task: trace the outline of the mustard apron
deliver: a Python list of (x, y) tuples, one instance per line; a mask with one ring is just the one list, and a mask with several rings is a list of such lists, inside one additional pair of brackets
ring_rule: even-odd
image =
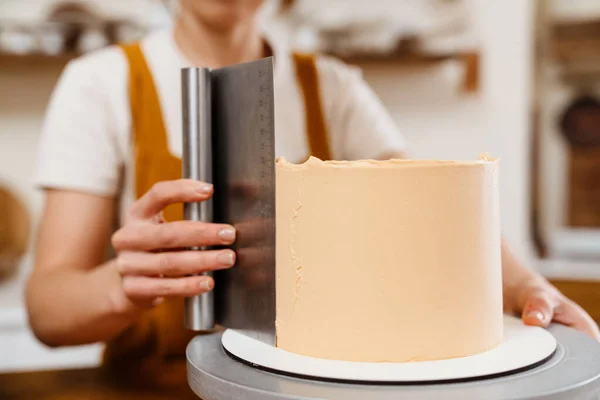
[[(168, 145), (168, 138), (158, 95), (149, 69), (139, 43), (121, 46), (129, 65), (129, 96), (132, 119), (132, 138), (134, 159), (135, 197), (137, 199), (147, 192), (156, 182), (181, 179), (182, 175), (181, 159), (170, 153)], [(186, 330), (183, 323), (184, 301), (180, 298), (168, 298), (160, 305), (144, 313), (138, 321), (106, 344), (104, 359), (104, 365), (123, 366), (133, 363), (151, 368), (171, 358), (184, 356), (186, 346), (196, 333)], [(331, 158), (325, 122), (322, 110), (317, 70), (314, 55), (293, 53), (293, 58), (296, 68), (297, 78), (303, 94), (306, 119), (307, 137), (311, 155), (327, 160)], [(183, 219), (183, 204), (176, 204), (165, 208), (164, 215), (166, 221), (175, 221)]]

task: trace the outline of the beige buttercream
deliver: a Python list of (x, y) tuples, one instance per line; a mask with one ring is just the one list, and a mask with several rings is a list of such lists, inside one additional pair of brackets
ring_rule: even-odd
[(486, 155), (473, 162), (396, 160), (324, 161), (314, 158), (297, 165), (278, 159), (276, 165), (277, 252), (276, 257), (277, 346), (288, 351), (314, 357), (351, 361), (398, 362), (452, 358), (474, 354), (493, 348), (501, 341), (503, 333), (499, 210), (498, 199), (498, 161)]

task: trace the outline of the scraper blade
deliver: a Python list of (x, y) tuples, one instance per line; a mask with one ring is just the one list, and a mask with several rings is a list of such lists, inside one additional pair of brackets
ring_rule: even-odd
[[(236, 242), (233, 247), (237, 255), (236, 265), (232, 269), (214, 272), (215, 285), (214, 296), (187, 299), (188, 304), (202, 305), (188, 310), (199, 310), (212, 302), (214, 306), (214, 323), (235, 329), (269, 344), (275, 345), (275, 157), (273, 59), (269, 57), (256, 61), (210, 71), (210, 99), (204, 99), (204, 104), (211, 104), (210, 129), (211, 133), (210, 154), (203, 153), (205, 157), (211, 157), (212, 176), (215, 192), (212, 202), (212, 221), (232, 224), (237, 230)], [(198, 315), (192, 315), (193, 319), (202, 320)]]
[(269, 58), (217, 70), (211, 72), (213, 136), (213, 166), (216, 192), (214, 203), (216, 221), (233, 224), (237, 231), (236, 249), (237, 261), (235, 268), (215, 273), (215, 308), (216, 322), (226, 327), (241, 330), (251, 336), (270, 344), (275, 344), (275, 157), (273, 59)]

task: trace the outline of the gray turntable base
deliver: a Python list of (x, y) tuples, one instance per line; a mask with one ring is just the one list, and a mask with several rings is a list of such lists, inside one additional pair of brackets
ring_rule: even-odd
[(261, 400), (284, 399), (304, 400), (321, 399), (344, 400), (385, 400), (392, 399), (415, 400), (506, 400), (510, 399), (579, 400), (600, 400), (600, 345), (586, 335), (561, 325), (552, 325), (549, 329), (557, 340), (557, 349), (553, 356), (541, 364), (526, 370), (501, 376), (482, 378), (476, 380), (425, 384), (364, 384), (320, 381), (309, 378), (289, 376), (262, 370), (238, 360), (226, 353), (221, 344), (221, 333), (196, 336), (187, 347), (188, 382), (193, 391), (203, 400)]

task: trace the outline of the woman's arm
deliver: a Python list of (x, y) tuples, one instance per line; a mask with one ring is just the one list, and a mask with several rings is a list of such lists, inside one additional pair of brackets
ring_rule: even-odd
[(121, 287), (114, 261), (105, 262), (111, 235), (115, 207), (113, 198), (60, 190), (48, 190), (46, 194), (46, 201), (38, 237), (34, 270), (27, 285), (26, 297), (31, 327), (39, 340), (50, 346), (83, 344), (107, 339), (121, 331), (133, 321), (138, 310), (119, 303)]
[[(232, 250), (182, 251), (181, 248), (230, 245), (235, 239), (235, 229), (228, 225), (189, 221), (162, 222), (161, 211), (170, 204), (205, 201), (213, 195), (212, 185), (184, 179), (159, 183), (132, 205), (126, 216), (124, 226), (111, 236), (114, 213), (114, 198), (57, 190), (48, 191), (37, 247), (35, 267), (28, 283), (26, 293), (30, 324), (38, 339), (49, 346), (74, 345), (106, 341), (125, 329), (144, 311), (155, 306), (165, 297), (183, 297), (197, 295), (211, 290), (214, 284), (213, 279), (199, 273), (232, 267), (235, 262), (235, 254)], [(118, 253), (116, 260), (105, 262), (110, 240)]]
[[(203, 201), (212, 195), (212, 185), (209, 191), (201, 191), (207, 184), (182, 180), (161, 183), (132, 205), (132, 210), (124, 216), (127, 223), (111, 238), (115, 214), (115, 199), (120, 187), (122, 169), (129, 151), (129, 126), (122, 123), (122, 111), (127, 109), (127, 66), (119, 48), (112, 48), (70, 62), (63, 72), (49, 104), (41, 137), (36, 182), (38, 187), (46, 188), (46, 202), (37, 244), (35, 266), (25, 291), (31, 328), (41, 341), (53, 346), (82, 344), (108, 340), (132, 323), (141, 313), (166, 296), (189, 296), (210, 290), (213, 281), (208, 277), (192, 276), (204, 271), (231, 266), (234, 261), (233, 251), (176, 251), (182, 248), (227, 243), (215, 233), (219, 227), (213, 224), (194, 224), (189, 221), (159, 224), (160, 211), (170, 202), (174, 203)], [(114, 261), (108, 261), (110, 239), (118, 255)], [(180, 248), (169, 252), (173, 244)]]
[(503, 291), (505, 311), (521, 315), (525, 324), (545, 327), (553, 321), (567, 325), (577, 329), (600, 341), (600, 332), (598, 326), (588, 313), (575, 303), (566, 297), (540, 274), (528, 268), (516, 259), (507, 246), (503, 241), (502, 248)]

